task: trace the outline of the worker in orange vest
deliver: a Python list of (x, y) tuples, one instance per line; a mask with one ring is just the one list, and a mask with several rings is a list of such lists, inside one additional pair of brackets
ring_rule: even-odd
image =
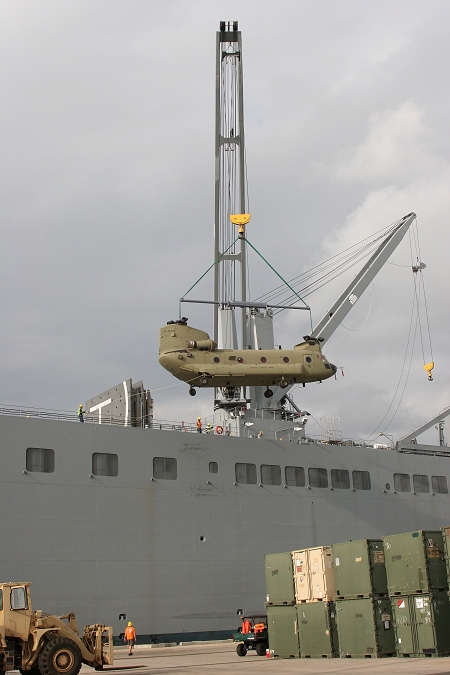
[(202, 426), (201, 417), (198, 417), (197, 422), (197, 431), (198, 433), (202, 433)]
[(135, 644), (136, 636), (136, 632), (131, 621), (129, 621), (128, 624), (127, 628), (125, 629), (124, 638), (124, 642), (128, 642), (129, 655), (132, 655), (132, 651)]
[(242, 634), (247, 634), (251, 632), (251, 624), (249, 620), (248, 619), (244, 619), (242, 622), (242, 626), (241, 630)]

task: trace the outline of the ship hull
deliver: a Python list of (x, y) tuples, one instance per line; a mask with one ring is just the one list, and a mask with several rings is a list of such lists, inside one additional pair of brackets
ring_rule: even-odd
[[(450, 495), (393, 492), (393, 473), (436, 475), (450, 477), (450, 458), (398, 453), (390, 450), (244, 438), (0, 416), (1, 580), (31, 581), (34, 608), (61, 615), (74, 610), (80, 625), (102, 621), (113, 626), (115, 636), (123, 632), (125, 624), (121, 614), (132, 620), (140, 635), (203, 634), (207, 631), (226, 631), (235, 629), (237, 608), (254, 613), (263, 611), (265, 597), (264, 554), (421, 529), (436, 529), (450, 522)], [(371, 490), (307, 488), (309, 468), (342, 469), (370, 472)], [(55, 464), (53, 473), (26, 472), (26, 448), (54, 449)], [(118, 454), (118, 476), (97, 476), (92, 474), (92, 453)], [(177, 476), (172, 480), (154, 478), (154, 457), (176, 458)], [(305, 487), (285, 487), (285, 466), (304, 466), (307, 478)], [(236, 463), (256, 464), (256, 484), (236, 484)], [(261, 485), (261, 464), (281, 466), (281, 485)], [(217, 463), (217, 473), (210, 473), (210, 462)]]

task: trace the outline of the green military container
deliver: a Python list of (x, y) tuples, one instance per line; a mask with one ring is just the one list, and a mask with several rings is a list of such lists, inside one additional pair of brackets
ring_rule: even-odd
[(365, 598), (336, 601), (336, 613), (338, 632), (340, 658), (378, 658), (396, 656), (395, 641), (390, 598)]
[(293, 565), (291, 552), (284, 553), (270, 554), (265, 555), (266, 600), (266, 605), (291, 605), (295, 604), (295, 595), (293, 575)]
[(389, 595), (421, 594), (430, 592), (434, 590), (438, 591), (447, 590), (448, 586), (442, 531), (421, 531), (423, 530), (410, 533), (386, 536), (383, 538)]
[(336, 610), (334, 602), (318, 602), (297, 604), (298, 629), (299, 631), (300, 653), (302, 658), (330, 658), (339, 657), (339, 649), (336, 618)]
[(392, 606), (397, 650), (398, 656), (415, 657), (450, 656), (450, 600), (446, 592), (436, 592), (424, 595), (405, 595), (392, 598)]
[(281, 606), (267, 606), (267, 613), (269, 648), (271, 656), (286, 659), (300, 657), (300, 651), (298, 629), (297, 610), (296, 606)]
[(360, 597), (387, 596), (387, 582), (383, 543), (381, 539), (365, 539), (342, 543), (332, 544), (333, 553), (336, 599), (355, 599)]
[(448, 584), (450, 589), (450, 526), (446, 526), (441, 528), (442, 535), (443, 539), (444, 554), (446, 563), (447, 575)]

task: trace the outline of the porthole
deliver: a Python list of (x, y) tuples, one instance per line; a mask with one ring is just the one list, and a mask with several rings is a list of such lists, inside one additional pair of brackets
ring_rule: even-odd
[(243, 363), (244, 359), (242, 357), (238, 357), (237, 359), (238, 363)]
[(390, 490), (390, 485), (391, 484), (387, 483), (385, 485), (385, 490)]
[(261, 357), (261, 363), (266, 363), (267, 361), (266, 357), (262, 356), (264, 357)]
[(218, 363), (220, 362), (220, 358), (216, 356), (213, 360), (214, 360), (214, 363)]
[(200, 537), (200, 541), (203, 542), (205, 541), (205, 536), (201, 535)]
[(289, 363), (289, 358), (285, 356), (284, 358), (283, 356), (283, 362), (285, 363)]
[(310, 356), (306, 356), (305, 359), (307, 363), (311, 363), (312, 362), (312, 358)]

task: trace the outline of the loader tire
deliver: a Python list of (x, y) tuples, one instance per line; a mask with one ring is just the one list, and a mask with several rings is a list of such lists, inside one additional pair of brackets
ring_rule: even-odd
[(48, 641), (41, 651), (38, 660), (39, 668), (41, 675), (78, 675), (82, 664), (82, 659), (80, 649), (72, 640), (61, 637), (57, 637)]

